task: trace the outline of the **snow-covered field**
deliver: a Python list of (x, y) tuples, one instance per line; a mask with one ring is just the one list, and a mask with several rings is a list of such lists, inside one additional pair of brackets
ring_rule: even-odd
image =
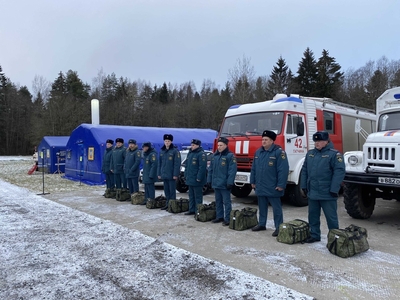
[[(313, 298), (239, 270), (205, 258), (108, 221), (84, 213), (53, 202), (38, 195), (43, 189), (42, 181), (37, 179), (41, 174), (27, 175), (27, 171), (33, 163), (31, 157), (0, 157), (0, 167), (1, 177), (7, 181), (0, 180), (0, 299), (311, 299)], [(60, 175), (44, 175), (44, 192), (56, 193), (73, 189), (96, 189), (100, 188), (62, 179)]]

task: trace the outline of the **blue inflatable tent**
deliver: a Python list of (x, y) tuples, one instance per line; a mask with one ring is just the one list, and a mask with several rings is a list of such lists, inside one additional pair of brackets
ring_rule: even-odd
[(202, 147), (206, 150), (212, 150), (214, 141), (217, 136), (217, 131), (210, 129), (167, 128), (107, 125), (103, 125), (81, 124), (72, 132), (67, 144), (66, 151), (66, 156), (65, 177), (72, 180), (82, 181), (87, 184), (100, 185), (105, 183), (105, 177), (101, 170), (102, 162), (107, 139), (123, 138), (127, 148), (128, 139), (135, 139), (140, 149), (143, 142), (150, 141), (158, 153), (164, 143), (163, 138), (164, 134), (172, 134), (174, 137), (173, 143), (180, 150), (185, 149), (190, 145), (191, 139), (196, 138), (202, 140)]
[(38, 147), (38, 167), (41, 168), (44, 166), (45, 172), (50, 173), (65, 173), (65, 164), (66, 148), (69, 137), (67, 136), (44, 136)]

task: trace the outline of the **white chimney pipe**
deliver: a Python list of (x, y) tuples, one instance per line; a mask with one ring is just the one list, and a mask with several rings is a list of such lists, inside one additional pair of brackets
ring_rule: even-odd
[(92, 125), (99, 125), (99, 100), (97, 99), (92, 99), (91, 102), (91, 107), (92, 121)]

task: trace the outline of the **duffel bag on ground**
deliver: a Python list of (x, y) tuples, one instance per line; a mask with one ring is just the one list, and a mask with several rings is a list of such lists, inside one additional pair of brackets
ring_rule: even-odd
[(364, 228), (352, 224), (344, 229), (331, 229), (328, 234), (328, 240), (327, 247), (331, 253), (343, 258), (354, 256), (354, 255), (369, 250), (369, 245), (367, 239), (367, 230)]
[(189, 200), (184, 198), (182, 198), (175, 200), (173, 199), (168, 201), (168, 212), (173, 213), (178, 213), (185, 212), (189, 210)]
[(197, 207), (197, 213), (195, 216), (195, 220), (203, 222), (210, 221), (216, 218), (216, 206), (215, 201), (214, 201), (209, 204), (198, 204)]
[(230, 214), (230, 221), (229, 228), (232, 229), (237, 230), (239, 231), (248, 229), (253, 227), (257, 225), (258, 223), (257, 213), (257, 209), (255, 208), (246, 207), (241, 210), (232, 210)]
[(122, 190), (117, 191), (116, 198), (117, 201), (129, 201), (131, 199), (131, 195), (129, 191), (130, 190), (124, 189), (120, 189)]
[(110, 188), (106, 189), (106, 191), (104, 197), (107, 198), (114, 198), (116, 197), (116, 193), (115, 189), (111, 189)]
[(146, 207), (149, 209), (161, 208), (165, 206), (166, 204), (166, 200), (165, 196), (161, 195), (159, 196), (158, 196), (154, 199), (148, 199), (148, 201), (146, 203)]
[(309, 224), (305, 221), (298, 219), (296, 219), (279, 225), (279, 233), (277, 237), (277, 241), (283, 243), (290, 244), (299, 243), (303, 243), (310, 235), (310, 231)]
[(144, 199), (144, 192), (139, 191), (139, 192), (134, 193), (131, 197), (131, 203), (135, 205), (139, 205), (139, 204), (143, 203)]

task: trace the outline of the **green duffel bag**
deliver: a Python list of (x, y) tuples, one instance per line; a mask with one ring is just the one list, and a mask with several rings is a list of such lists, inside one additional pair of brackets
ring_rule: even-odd
[(161, 195), (159, 196), (158, 196), (154, 199), (148, 199), (146, 203), (146, 208), (150, 209), (161, 208), (165, 206), (166, 204), (166, 200), (165, 196)]
[(310, 235), (310, 229), (309, 224), (305, 221), (298, 219), (296, 219), (279, 225), (279, 233), (277, 237), (277, 241), (283, 243), (290, 244), (299, 243), (303, 243)]
[(198, 204), (197, 207), (197, 214), (195, 215), (195, 219), (198, 221), (203, 222), (210, 221), (216, 218), (216, 208), (215, 201), (214, 201), (209, 204)]
[(189, 200), (185, 198), (181, 198), (176, 200), (175, 199), (169, 200), (168, 205), (168, 212), (173, 213), (178, 213), (185, 212), (189, 210)]
[(115, 197), (117, 198), (114, 198), (118, 201), (120, 201), (121, 197), (121, 189), (116, 189), (116, 196)]
[(129, 191), (130, 190), (122, 189), (120, 193), (120, 195), (119, 199), (116, 200), (123, 202), (121, 201), (127, 201), (131, 199), (131, 195)]
[(328, 237), (327, 247), (331, 253), (343, 258), (354, 256), (356, 254), (364, 252), (369, 249), (369, 244), (367, 240), (367, 230), (364, 228), (352, 224), (344, 229), (333, 229), (329, 230)]
[(246, 207), (241, 210), (232, 210), (230, 214), (230, 221), (229, 228), (232, 229), (237, 230), (239, 231), (248, 229), (253, 227), (257, 225), (258, 224), (257, 213), (257, 209), (255, 208)]
[(107, 198), (114, 198), (116, 197), (116, 193), (115, 189), (106, 189), (106, 191), (104, 197)]
[(139, 192), (134, 193), (131, 197), (131, 203), (135, 205), (139, 205), (139, 204), (143, 203), (144, 199), (145, 200), (144, 196), (144, 192), (139, 191)]

